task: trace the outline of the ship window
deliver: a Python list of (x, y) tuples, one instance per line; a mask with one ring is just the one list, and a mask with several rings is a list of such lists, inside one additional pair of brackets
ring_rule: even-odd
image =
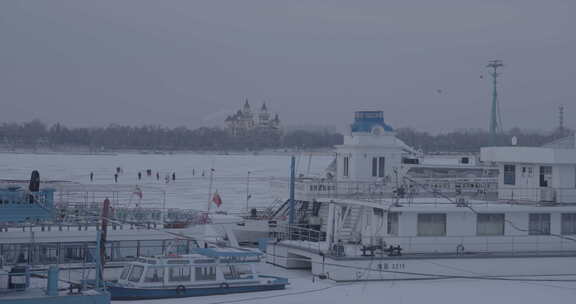
[(170, 264), (188, 264), (190, 263), (189, 260), (169, 260), (165, 263)]
[(162, 267), (148, 267), (144, 278), (144, 282), (163, 282), (164, 280), (164, 268)]
[(385, 167), (385, 157), (379, 157), (378, 168), (378, 177), (384, 177)]
[(418, 236), (446, 236), (446, 214), (418, 214), (418, 221), (417, 226)]
[(551, 187), (552, 185), (552, 167), (550, 166), (540, 166), (540, 187)]
[(343, 175), (344, 177), (348, 177), (349, 175), (349, 157), (344, 157), (343, 160)]
[(415, 164), (415, 165), (419, 164), (419, 159), (415, 158), (408, 158), (404, 157), (403, 159), (402, 157), (402, 163), (405, 164)]
[(170, 267), (169, 270), (169, 281), (175, 282), (179, 282), (190, 281), (191, 279), (191, 267), (189, 266), (181, 266), (177, 267)]
[(132, 265), (132, 270), (129, 279), (129, 281), (134, 282), (139, 282), (144, 270), (144, 268), (143, 266), (135, 265), (133, 267)]
[(216, 280), (216, 268), (214, 267), (195, 267), (195, 277), (196, 281), (205, 281)]
[(372, 160), (372, 176), (375, 177), (377, 176), (377, 167), (378, 159), (375, 157), (373, 157)]
[(529, 235), (549, 235), (550, 233), (550, 214), (544, 213), (537, 213), (533, 214), (529, 214)]
[(125, 265), (123, 269), (121, 274), (120, 279), (125, 280), (129, 277), (128, 276), (130, 269), (130, 265)]
[(248, 265), (229, 265), (231, 266), (224, 267), (223, 270), (223, 274), (225, 279), (228, 280), (249, 279), (253, 279), (252, 268)]
[(388, 235), (395, 236), (399, 235), (398, 234), (398, 224), (399, 226), (398, 219), (398, 213), (396, 212), (389, 212), (387, 216), (387, 231)]
[(576, 233), (576, 213), (569, 213), (565, 214), (562, 214), (561, 221), (561, 233), (564, 235), (575, 235)]
[(504, 175), (503, 173), (504, 180), (504, 184), (507, 185), (515, 185), (515, 165), (504, 165)]
[(477, 214), (477, 236), (493, 236), (504, 235), (504, 222), (505, 214)]
[(253, 273), (252, 266), (250, 265), (236, 265), (238, 273), (240, 279), (252, 279), (253, 277)]
[(216, 261), (213, 259), (197, 259), (193, 261), (195, 262), (193, 263), (199, 263), (197, 264), (204, 263), (213, 263)]

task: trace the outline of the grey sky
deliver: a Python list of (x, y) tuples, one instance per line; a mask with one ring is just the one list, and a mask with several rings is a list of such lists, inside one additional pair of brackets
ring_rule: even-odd
[(502, 77), (502, 110), (505, 129), (514, 126), (549, 129), (556, 125), (558, 104), (565, 104), (567, 125), (576, 128), (576, 59), (576, 17), (576, 1), (504, 0), (340, 1), (336, 0), (244, 1), (101, 0), (95, 1), (30, 1), (0, 0), (0, 121), (21, 121), (37, 118), (50, 123), (58, 121), (75, 126), (106, 125), (110, 123), (182, 125), (193, 127), (204, 125), (221, 125), (225, 116), (240, 107), (245, 96), (258, 105), (266, 98), (285, 124), (328, 124), (340, 126), (351, 122), (354, 109), (383, 109), (387, 121), (394, 126), (409, 126), (434, 132), (459, 128), (487, 128), (490, 96), (490, 86), (484, 67), (489, 59), (503, 59), (506, 65)]

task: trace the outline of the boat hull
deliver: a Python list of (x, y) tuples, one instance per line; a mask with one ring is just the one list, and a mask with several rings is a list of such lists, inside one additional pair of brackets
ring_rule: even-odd
[[(267, 249), (268, 253), (267, 262), (288, 269), (310, 269), (313, 275), (325, 277), (337, 282), (362, 281), (384, 281), (407, 280), (436, 279), (483, 279), (492, 278), (505, 280), (506, 279), (563, 280), (576, 278), (576, 252), (522, 253), (469, 253), (461, 255), (436, 253), (395, 256), (343, 256), (339, 257), (323, 255), (319, 251), (284, 243), (271, 243)], [(295, 244), (304, 244), (303, 241)]]
[(199, 296), (220, 295), (236, 293), (243, 293), (263, 291), (278, 290), (284, 289), (288, 283), (286, 279), (271, 277), (274, 281), (270, 283), (265, 283), (254, 285), (241, 285), (235, 286), (224, 283), (213, 287), (197, 286), (174, 287), (158, 288), (142, 288), (126, 287), (112, 283), (107, 286), (113, 300), (136, 300), (153, 299), (174, 298), (195, 297)]

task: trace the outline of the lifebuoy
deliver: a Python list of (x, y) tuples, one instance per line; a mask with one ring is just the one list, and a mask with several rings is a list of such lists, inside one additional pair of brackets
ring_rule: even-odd
[(230, 287), (228, 283), (221, 283), (220, 286), (220, 288), (226, 288), (226, 289)]
[(185, 293), (186, 291), (186, 287), (182, 285), (178, 285), (180, 286), (177, 286), (176, 291), (177, 294), (181, 295)]

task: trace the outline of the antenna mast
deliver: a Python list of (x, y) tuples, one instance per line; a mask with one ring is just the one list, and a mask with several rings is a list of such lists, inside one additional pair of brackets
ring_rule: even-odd
[(564, 107), (565, 106), (561, 105), (559, 107), (559, 125), (558, 127), (560, 132), (563, 134), (564, 128)]
[(498, 97), (497, 86), (497, 79), (500, 74), (498, 72), (498, 68), (503, 67), (503, 62), (500, 60), (490, 60), (488, 65), (485, 67), (491, 69), (490, 76), (492, 77), (493, 83), (492, 103), (491, 108), (491, 113), (489, 129), (490, 133), (490, 144), (495, 146), (496, 142), (496, 134), (503, 131)]

